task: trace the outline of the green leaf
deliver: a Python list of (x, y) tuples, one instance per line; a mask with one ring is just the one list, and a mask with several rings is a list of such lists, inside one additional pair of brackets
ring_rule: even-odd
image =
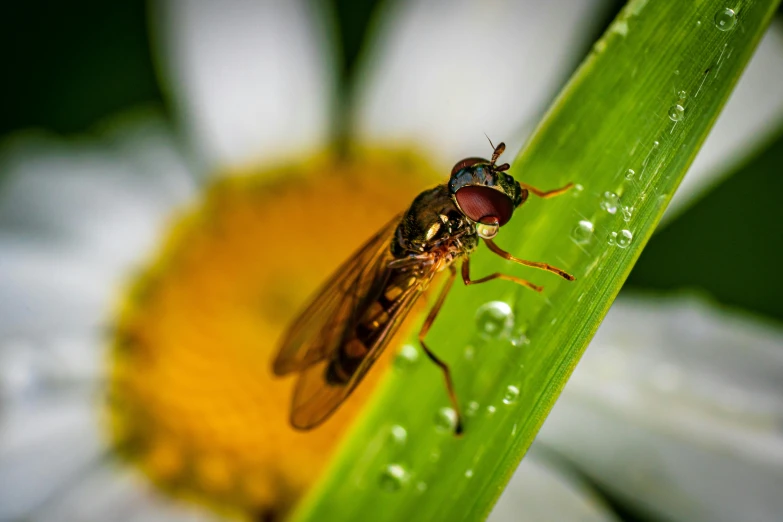
[(542, 295), (502, 280), (471, 287), (456, 285), (427, 339), (430, 347), (450, 364), (466, 421), (464, 437), (457, 438), (438, 424), (449, 424), (438, 412), (449, 405), (440, 371), (424, 357), (413, 341), (398, 356), (398, 368), (389, 376), (345, 442), (331, 468), (295, 515), (296, 520), (477, 520), (486, 516), (532, 441), (659, 220), (667, 204), (712, 125), (775, 11), (776, 0), (747, 0), (730, 4), (713, 1), (674, 2), (637, 0), (629, 3), (581, 66), (513, 164), (512, 173), (517, 179), (547, 190), (573, 181), (577, 186), (565, 195), (543, 201), (532, 196), (496, 238), (498, 244), (518, 257), (551, 263), (577, 275), (576, 283), (504, 261), (483, 248), (474, 255), (471, 268), (474, 279), (496, 271), (522, 276), (546, 287)]

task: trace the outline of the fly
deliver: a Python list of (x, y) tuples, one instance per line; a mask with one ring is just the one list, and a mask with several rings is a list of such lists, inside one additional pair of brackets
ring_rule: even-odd
[(526, 201), (530, 193), (542, 198), (550, 198), (566, 192), (572, 184), (546, 192), (517, 181), (505, 172), (510, 168), (509, 163), (495, 164), (506, 147), (503, 142), (494, 148), (491, 160), (475, 157), (463, 159), (454, 165), (448, 182), (425, 191), (416, 197), (408, 210), (398, 215), (371, 238), (333, 274), (288, 329), (273, 364), (275, 375), (299, 374), (292, 401), (290, 422), (295, 428), (305, 430), (313, 428), (325, 421), (350, 395), (382, 352), (413, 306), (439, 272), (448, 270), (447, 278), (417, 337), (426, 355), (443, 371), (448, 394), (457, 416), (455, 434), (463, 431), (462, 417), (448, 366), (427, 347), (425, 339), (457, 276), (456, 262), (461, 261), (460, 273), (464, 285), (478, 284), (501, 278), (541, 293), (543, 288), (521, 278), (497, 272), (474, 280), (470, 275), (470, 256), (482, 240), (493, 253), (507, 260), (550, 272), (570, 281), (575, 280), (572, 275), (549, 264), (522, 260), (501, 249), (493, 240), (500, 228), (510, 220), (515, 209)]

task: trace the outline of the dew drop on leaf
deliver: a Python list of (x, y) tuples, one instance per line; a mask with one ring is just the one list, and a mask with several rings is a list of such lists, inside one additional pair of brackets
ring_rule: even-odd
[(513, 324), (514, 317), (512, 309), (507, 303), (499, 301), (491, 301), (479, 307), (476, 313), (476, 323), (479, 334), (486, 338), (497, 339), (508, 333)]
[(390, 437), (393, 442), (397, 444), (403, 445), (407, 440), (407, 430), (403, 426), (397, 425), (393, 425), (390, 429)]
[(633, 238), (632, 233), (628, 230), (624, 229), (619, 232), (616, 236), (616, 245), (620, 248), (625, 248), (629, 246)]
[(379, 484), (382, 489), (388, 491), (397, 491), (403, 487), (407, 481), (409, 477), (407, 470), (401, 464), (390, 464), (382, 472), (379, 480)]
[(619, 203), (619, 199), (618, 195), (611, 191), (607, 191), (603, 193), (603, 198), (600, 203), (600, 208), (613, 215), (617, 212), (617, 210)]
[(629, 168), (626, 172), (625, 178), (628, 180), (630, 180), (634, 178), (636, 173), (634, 170), (634, 169)]
[(519, 347), (524, 346), (530, 344), (530, 340), (527, 336), (527, 328), (524, 324), (518, 326), (509, 334), (509, 339), (513, 347)]
[(682, 120), (684, 116), (684, 109), (680, 104), (675, 104), (669, 109), (668, 114), (669, 118), (673, 121), (677, 122)]
[(725, 8), (717, 12), (714, 18), (715, 27), (722, 31), (727, 31), (732, 30), (736, 23), (736, 14), (734, 10), (730, 8)]
[(585, 244), (589, 243), (592, 239), (594, 230), (594, 226), (590, 221), (584, 220), (580, 220), (574, 228), (571, 233), (571, 237), (574, 242), (578, 244)]
[(450, 407), (444, 407), (439, 409), (435, 416), (435, 421), (436, 429), (441, 432), (453, 432), (457, 424), (457, 415), (454, 409)]
[(401, 370), (409, 369), (417, 363), (419, 358), (419, 352), (412, 344), (404, 344), (394, 360), (395, 367)]
[(503, 397), (502, 402), (507, 405), (513, 404), (519, 396), (520, 392), (519, 387), (515, 385), (509, 385), (506, 389)]

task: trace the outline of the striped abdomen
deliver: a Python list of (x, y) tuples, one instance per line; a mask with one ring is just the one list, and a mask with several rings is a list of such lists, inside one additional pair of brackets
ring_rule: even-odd
[(397, 316), (401, 311), (401, 297), (405, 295), (407, 290), (416, 283), (416, 277), (409, 272), (389, 269), (387, 278), (379, 283), (378, 290), (369, 294), (366, 299), (366, 305), (358, 309), (364, 310), (354, 327), (346, 331), (344, 340), (326, 370), (326, 381), (331, 384), (346, 385), (370, 352), (374, 350), (382, 350), (384, 345), (391, 337), (402, 318)]

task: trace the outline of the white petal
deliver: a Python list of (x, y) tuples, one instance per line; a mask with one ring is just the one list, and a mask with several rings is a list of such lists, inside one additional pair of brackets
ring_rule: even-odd
[[(70, 337), (65, 334), (47, 341), (24, 339), (10, 339), (0, 340), (0, 399), (6, 408), (24, 408), (24, 404), (47, 398), (56, 397), (75, 387), (85, 391), (99, 387), (103, 376), (104, 340), (102, 336), (96, 333), (93, 337)], [(0, 425), (0, 437), (4, 436), (4, 428)], [(0, 420), (4, 413), (0, 412)]]
[(119, 463), (110, 461), (84, 475), (80, 480), (72, 482), (63, 494), (48, 502), (43, 508), (35, 512), (34, 517), (37, 521), (76, 522), (99, 522), (111, 520), (127, 522), (133, 521), (204, 522), (219, 519), (204, 509), (160, 496), (146, 479), (138, 473), (132, 472)]
[(488, 519), (489, 522), (517, 522), (523, 520), (542, 522), (558, 522), (569, 521), (592, 522), (615, 521), (615, 516), (599, 500), (581, 480), (564, 470), (540, 451), (532, 450), (524, 459), (498, 501)]
[(300, 0), (282, 2), (271, 0), (229, 0), (217, 2), (208, 0), (170, 0), (157, 11), (164, 70), (182, 118), (182, 126), (190, 135), (194, 152), (205, 162), (207, 169), (250, 162), (262, 158), (266, 161), (298, 153), (309, 148), (324, 146), (326, 142), (335, 87), (331, 46), (327, 39), (322, 16), (318, 21), (310, 3)]
[(145, 120), (139, 123), (121, 124), (100, 140), (66, 142), (46, 137), (22, 137), (5, 145), (0, 156), (0, 166), (6, 177), (0, 201), (0, 337), (32, 335), (68, 326), (93, 326), (104, 318), (99, 315), (109, 311), (119, 284), (140, 261), (150, 254), (164, 233), (175, 209), (189, 202), (195, 193), (195, 185), (164, 125), (159, 120)]
[(95, 418), (96, 408), (87, 395), (76, 393), (64, 394), (60, 396), (32, 402), (28, 401), (3, 410), (0, 420), (0, 520), (16, 520), (21, 519), (67, 487), (76, 479), (100, 461), (104, 450), (98, 437), (97, 422)]
[(364, 56), (361, 87), (355, 124), (358, 136), (362, 139), (424, 144), (437, 160), (448, 163), (465, 156), (487, 154), (490, 150), (484, 132), (495, 142), (504, 141), (514, 153), (576, 64), (577, 53), (584, 49), (587, 35), (604, 11), (602, 1), (555, 0), (546, 2), (501, 0), (486, 2), (455, 0), (447, 2), (398, 2), (380, 20), (389, 22), (376, 35), (375, 52)]
[(783, 374), (783, 331), (779, 328), (716, 310), (689, 299), (632, 300), (620, 299), (611, 310), (535, 442), (555, 449), (599, 483), (642, 509), (671, 520), (703, 521), (774, 520), (783, 510)]
[(757, 49), (715, 125), (674, 196), (664, 219), (670, 220), (687, 207), (689, 203), (698, 198), (765, 144), (783, 123), (783, 96), (780, 89), (783, 84), (783, 23), (773, 22)]

